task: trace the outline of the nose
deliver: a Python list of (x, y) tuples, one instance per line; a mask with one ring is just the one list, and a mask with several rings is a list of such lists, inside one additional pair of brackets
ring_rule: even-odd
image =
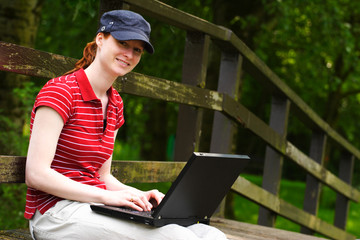
[(134, 53), (132, 48), (130, 47), (126, 47), (128, 48), (124, 48), (124, 53), (122, 54), (128, 58), (133, 58)]

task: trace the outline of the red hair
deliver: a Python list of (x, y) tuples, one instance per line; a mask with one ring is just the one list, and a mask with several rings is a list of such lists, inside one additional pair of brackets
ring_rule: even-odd
[[(93, 62), (96, 56), (97, 46), (95, 39), (94, 40), (88, 43), (87, 44), (84, 49), (83, 52), (83, 57), (75, 63), (75, 67), (71, 70), (65, 73), (64, 75), (70, 74), (82, 68), (85, 69)], [(107, 38), (110, 34), (108, 33), (104, 33), (104, 37)]]

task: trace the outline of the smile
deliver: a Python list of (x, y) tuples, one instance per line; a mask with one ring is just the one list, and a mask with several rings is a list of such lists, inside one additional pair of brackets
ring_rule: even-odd
[(115, 59), (119, 62), (119, 63), (123, 65), (130, 66), (130, 64), (118, 58)]

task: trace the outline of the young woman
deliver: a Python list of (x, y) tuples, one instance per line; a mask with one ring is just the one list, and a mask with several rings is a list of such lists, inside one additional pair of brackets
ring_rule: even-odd
[(141, 15), (125, 10), (116, 10), (105, 13), (100, 20), (101, 26), (93, 42), (87, 44), (84, 50), (84, 56), (76, 65), (75, 69), (63, 76), (50, 80), (37, 95), (31, 117), (31, 136), (28, 151), (26, 169), (26, 182), (28, 186), (25, 217), (30, 220), (30, 230), (34, 239), (198, 239), (226, 239), (223, 233), (211, 227), (199, 224), (186, 228), (171, 224), (160, 228), (155, 228), (127, 221), (115, 219), (92, 212), (89, 203), (94, 202), (117, 206), (125, 206), (141, 211), (151, 210), (152, 206), (149, 200), (155, 200), (158, 205), (164, 195), (156, 190), (142, 191), (123, 184), (111, 175), (110, 171), (114, 141), (119, 128), (124, 124), (123, 103), (119, 93), (111, 86), (118, 77), (127, 74), (139, 63), (144, 50), (153, 53), (154, 49), (149, 40), (150, 32), (150, 25)]

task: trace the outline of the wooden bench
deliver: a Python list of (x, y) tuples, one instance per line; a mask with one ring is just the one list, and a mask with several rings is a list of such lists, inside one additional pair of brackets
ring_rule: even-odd
[[(113, 175), (121, 180), (125, 183), (141, 182), (145, 183), (158, 182), (166, 182), (173, 181), (184, 166), (184, 162), (167, 162), (145, 161), (114, 161), (112, 171)], [(213, 217), (210, 224), (222, 230), (227, 236), (229, 240), (267, 240), (271, 239), (286, 240), (317, 240), (324, 239), (307, 235), (266, 227), (226, 219), (218, 217)], [(26, 158), (24, 157), (0, 156), (0, 184), (5, 183), (13, 183), (15, 184), (24, 183), (25, 166)], [(31, 239), (31, 237), (28, 229), (14, 229), (10, 230), (0, 230), (0, 239)]]

